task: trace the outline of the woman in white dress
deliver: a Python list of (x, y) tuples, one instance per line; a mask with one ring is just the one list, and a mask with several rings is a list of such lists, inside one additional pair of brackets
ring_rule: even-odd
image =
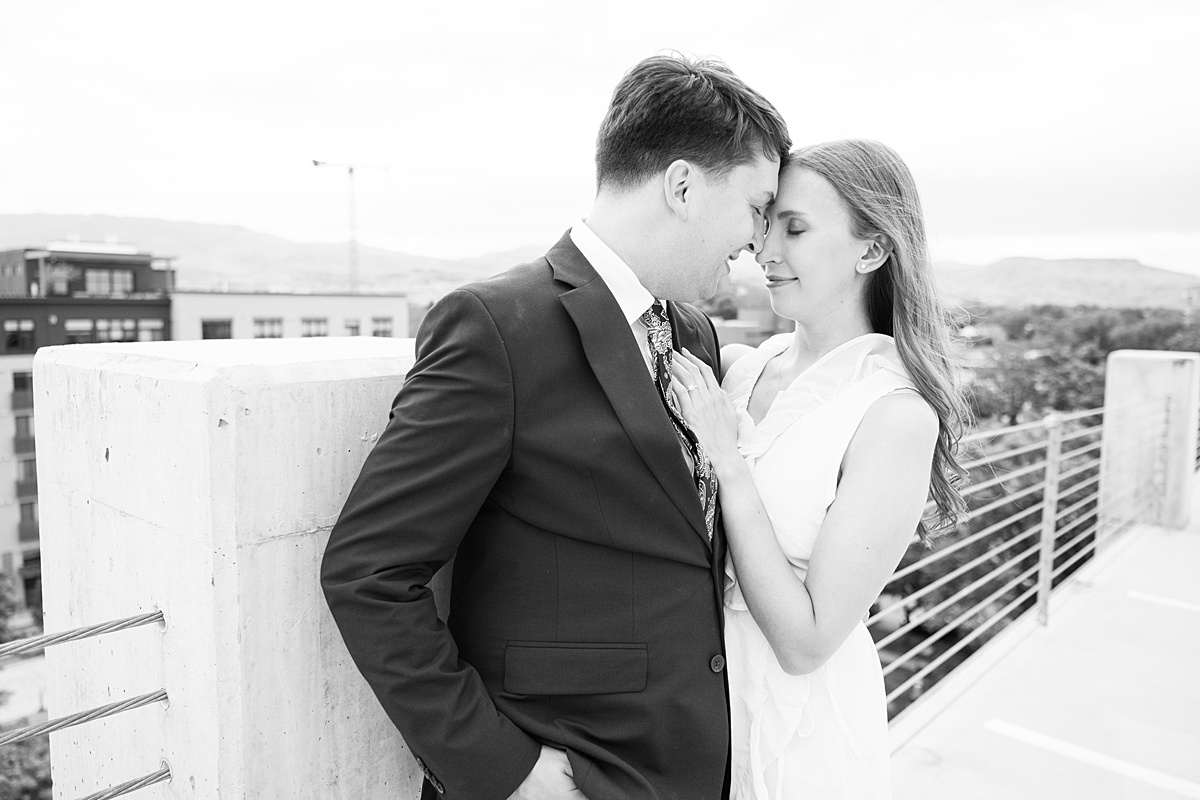
[[(926, 539), (954, 524), (963, 510), (954, 451), (968, 412), (956, 385), (950, 354), (950, 337), (932, 281), (920, 204), (910, 173), (895, 152), (879, 143), (855, 140), (826, 143), (796, 150), (781, 171), (778, 196), (769, 212), (765, 249), (758, 256), (776, 313), (796, 321), (795, 333), (773, 336), (756, 350), (731, 345), (722, 353), (727, 368), (722, 391), (710, 369), (687, 354), (674, 362), (672, 388), (686, 418), (713, 462), (730, 555), (725, 609), (732, 734), (732, 800), (877, 800), (890, 797), (886, 703), (880, 661), (863, 619), (915, 535)], [(923, 521), (923, 509), (932, 495), (936, 513)]]

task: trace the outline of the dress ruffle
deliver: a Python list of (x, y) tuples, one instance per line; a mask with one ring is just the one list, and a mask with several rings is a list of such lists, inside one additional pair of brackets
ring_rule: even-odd
[(744, 459), (751, 460), (760, 457), (778, 437), (803, 415), (835, 398), (843, 391), (879, 371), (891, 372), (907, 380), (908, 374), (900, 360), (894, 338), (883, 334), (867, 334), (847, 341), (819, 359), (776, 396), (766, 416), (756, 427), (747, 410), (750, 394), (768, 361), (783, 352), (791, 341), (792, 335), (785, 333), (769, 338), (755, 351), (744, 356), (737, 366), (748, 360), (747, 367), (737, 373), (744, 376), (735, 386), (726, 387), (738, 417), (738, 447)]

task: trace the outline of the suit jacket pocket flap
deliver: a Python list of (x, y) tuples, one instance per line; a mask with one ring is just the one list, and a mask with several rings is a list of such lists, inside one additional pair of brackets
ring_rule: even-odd
[(648, 667), (646, 644), (605, 644), (526, 642), (510, 642), (506, 647), (504, 685), (505, 691), (518, 694), (551, 695), (579, 695), (638, 692), (645, 690)]

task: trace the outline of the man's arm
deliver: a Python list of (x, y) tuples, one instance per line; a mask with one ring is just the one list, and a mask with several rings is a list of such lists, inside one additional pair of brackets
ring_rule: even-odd
[(453, 797), (506, 798), (525, 779), (539, 757), (540, 745), (497, 711), (476, 671), (458, 659), (458, 650), (446, 626), (438, 619), (429, 580), (452, 556), (509, 458), (513, 428), (513, 387), (506, 350), (489, 312), (475, 295), (461, 289), (447, 296), (430, 311), (418, 335), (417, 359), (393, 407), (390, 422), (367, 459), (329, 539), (320, 574), (325, 595), (351, 656), (410, 748)]

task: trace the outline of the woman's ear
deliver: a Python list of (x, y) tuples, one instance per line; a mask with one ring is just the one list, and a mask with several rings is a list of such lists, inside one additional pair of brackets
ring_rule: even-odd
[(892, 254), (889, 238), (881, 234), (871, 239), (856, 265), (856, 271), (863, 274), (872, 272), (883, 266)]

